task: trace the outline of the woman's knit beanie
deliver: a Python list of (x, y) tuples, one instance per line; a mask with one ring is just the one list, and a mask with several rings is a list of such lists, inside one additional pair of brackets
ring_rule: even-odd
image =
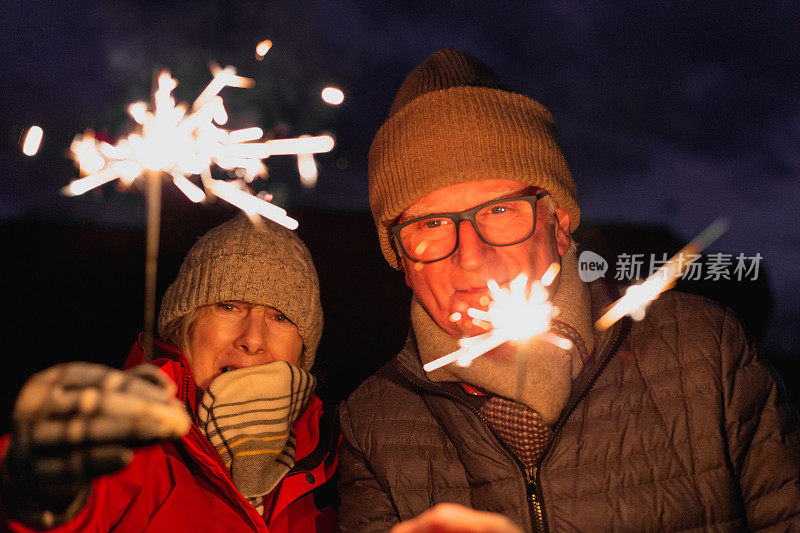
[(405, 209), (434, 190), (467, 181), (491, 179), (513, 179), (547, 190), (558, 205), (565, 207), (570, 216), (570, 233), (577, 228), (580, 218), (575, 184), (556, 140), (554, 120), (549, 112), (539, 103), (507, 86), (489, 67), (471, 55), (453, 50), (442, 50), (432, 55), (410, 73), (401, 86), (390, 109), (389, 116), (375, 136), (369, 154), (369, 199), (383, 254), (392, 267), (399, 268), (399, 257), (392, 242), (390, 228)]
[(238, 300), (273, 307), (281, 312), (296, 325), (304, 346), (300, 366), (307, 371), (312, 367), (323, 327), (323, 319), (319, 290), (318, 276), (308, 249), (295, 233), (271, 221), (263, 220), (263, 224), (254, 224), (242, 213), (211, 230), (193, 245), (180, 267), (177, 277), (167, 290), (162, 300), (158, 324), (158, 333), (162, 336), (171, 321), (199, 307), (223, 301)]

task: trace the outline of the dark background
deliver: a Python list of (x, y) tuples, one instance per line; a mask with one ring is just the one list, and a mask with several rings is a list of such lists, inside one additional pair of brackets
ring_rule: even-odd
[[(710, 251), (764, 256), (757, 281), (682, 282), (678, 288), (712, 297), (732, 307), (758, 342), (762, 354), (779, 368), (792, 395), (797, 399), (800, 328), (800, 281), (794, 270), (800, 259), (799, 172), (800, 166), (800, 5), (796, 2), (657, 2), (492, 2), (489, 9), (476, 2), (268, 2), (178, 1), (88, 2), (7, 2), (0, 25), (0, 231), (6, 301), (0, 430), (6, 430), (14, 395), (28, 374), (57, 362), (78, 359), (120, 365), (142, 324), (144, 253), (144, 199), (137, 186), (126, 192), (111, 184), (78, 198), (63, 197), (57, 191), (78, 175), (66, 153), (73, 136), (90, 127), (113, 138), (127, 127), (126, 104), (149, 96), (154, 70), (168, 67), (179, 81), (177, 99), (191, 102), (210, 79), (207, 63), (231, 64), (256, 81), (255, 89), (226, 89), (222, 94), (234, 128), (257, 125), (277, 136), (332, 132), (338, 142), (333, 152), (318, 156), (320, 178), (316, 189), (301, 188), (292, 158), (270, 158), (270, 179), (256, 183), (301, 222), (298, 231), (313, 253), (320, 275), (326, 324), (318, 359), (325, 397), (336, 402), (399, 350), (406, 335), (409, 293), (400, 274), (391, 270), (380, 254), (367, 203), (366, 161), (369, 144), (404, 76), (433, 51), (449, 46), (471, 52), (552, 111), (578, 188), (583, 219), (576, 239), (614, 264), (617, 253), (673, 253), (714, 219), (725, 215), (731, 227)], [(174, 276), (184, 254), (198, 236), (235, 213), (222, 202), (198, 207), (167, 184), (164, 189), (159, 276), (159, 296)], [(30, 159), (20, 153), (20, 135), (34, 122), (46, 130), (40, 153)], [(346, 93), (345, 104), (333, 108), (319, 101), (319, 90), (332, 83)], [(268, 37), (275, 45), (262, 62), (254, 59), (255, 44)]]

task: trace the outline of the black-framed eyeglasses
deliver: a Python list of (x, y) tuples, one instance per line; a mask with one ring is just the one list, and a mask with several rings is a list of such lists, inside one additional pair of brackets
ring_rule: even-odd
[(391, 230), (403, 253), (414, 262), (429, 263), (444, 259), (455, 253), (459, 243), (459, 226), (462, 221), (469, 221), (482, 241), (493, 246), (508, 246), (520, 243), (533, 235), (536, 224), (536, 202), (550, 193), (544, 191), (534, 195), (493, 200), (461, 212), (433, 214), (411, 220), (392, 226)]

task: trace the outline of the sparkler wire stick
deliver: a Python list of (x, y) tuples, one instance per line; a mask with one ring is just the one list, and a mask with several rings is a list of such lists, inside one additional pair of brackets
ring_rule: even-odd
[(159, 244), (161, 201), (161, 176), (159, 172), (147, 171), (146, 176), (146, 205), (147, 215), (146, 240), (145, 291), (144, 327), (144, 339), (145, 355), (153, 356), (153, 349), (155, 326), (155, 320), (157, 269), (157, 263)]
[(694, 239), (685, 246), (643, 282), (639, 285), (629, 287), (628, 292), (614, 303), (595, 323), (595, 328), (601, 331), (606, 329), (626, 315), (641, 314), (648, 303), (656, 299), (663, 292), (674, 286), (676, 280), (682, 275), (681, 268), (686, 256), (692, 257), (685, 264), (691, 263), (699, 257), (699, 253), (723, 234), (727, 229), (727, 221), (721, 218), (713, 222)]

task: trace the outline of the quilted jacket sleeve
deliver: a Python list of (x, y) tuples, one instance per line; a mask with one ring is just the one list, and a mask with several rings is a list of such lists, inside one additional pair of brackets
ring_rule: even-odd
[(800, 425), (796, 408), (789, 403), (781, 381), (768, 364), (758, 359), (755, 350), (748, 341), (737, 319), (727, 312), (723, 323), (720, 341), (726, 425), (731, 463), (739, 477), (743, 500), (747, 513), (748, 524), (752, 530), (773, 529), (783, 531), (800, 529)]
[(356, 436), (359, 428), (354, 428), (346, 400), (341, 405), (339, 410), (343, 438), (339, 449), (339, 488), (341, 501), (339, 512), (339, 525), (342, 532), (386, 532), (399, 521), (397, 512), (389, 496), (381, 486), (372, 471), (363, 450), (363, 445)]

